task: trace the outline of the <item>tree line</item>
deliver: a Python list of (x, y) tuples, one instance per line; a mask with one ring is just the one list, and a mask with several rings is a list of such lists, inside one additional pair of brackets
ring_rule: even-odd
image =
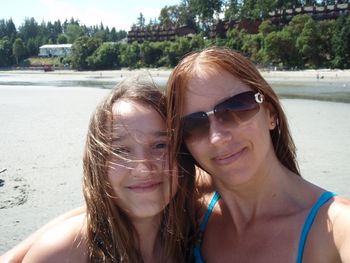
[[(84, 70), (112, 69), (124, 67), (173, 67), (186, 53), (214, 45), (228, 47), (241, 52), (253, 60), (256, 64), (264, 66), (276, 66), (288, 69), (315, 68), (325, 67), (329, 68), (350, 68), (350, 15), (341, 16), (335, 20), (314, 21), (309, 15), (297, 15), (284, 27), (277, 27), (268, 20), (268, 13), (277, 9), (296, 7), (304, 5), (330, 5), (336, 2), (332, 0), (318, 2), (307, 0), (247, 0), (243, 1), (231, 0), (182, 0), (179, 5), (166, 6), (162, 8), (158, 18), (150, 19), (147, 24), (142, 12), (137, 19), (136, 26), (147, 27), (157, 24), (167, 27), (187, 25), (195, 29), (197, 33), (190, 38), (179, 37), (174, 41), (131, 43), (127, 44), (118, 41), (126, 37), (126, 31), (111, 29), (102, 25), (90, 27), (79, 24), (78, 20), (71, 19), (62, 24), (58, 21), (38, 24), (33, 18), (27, 19), (17, 31), (15, 26), (11, 20), (0, 20), (0, 67), (12, 65), (19, 62), (25, 58), (38, 55), (38, 48), (41, 44), (56, 43), (73, 43), (71, 54), (61, 62), (70, 64), (73, 69)], [(220, 14), (222, 19), (233, 19), (237, 21), (258, 19), (262, 21), (257, 34), (250, 34), (243, 29), (234, 28), (228, 31), (223, 38), (210, 38), (210, 30), (219, 20)], [(338, 0), (338, 4), (343, 2)]]
[(38, 54), (40, 46), (46, 44), (57, 44), (74, 43), (79, 37), (84, 36), (92, 37), (98, 39), (102, 42), (116, 42), (126, 37), (127, 33), (123, 30), (117, 31), (114, 27), (110, 29), (108, 26), (105, 27), (102, 22), (100, 25), (88, 26), (80, 24), (79, 20), (72, 18), (69, 20), (65, 20), (62, 24), (59, 20), (52, 22), (43, 22), (39, 24), (34, 18), (26, 18), (21, 26), (17, 29), (12, 19), (7, 20), (3, 19), (0, 19), (0, 67), (10, 66), (16, 64), (26, 58), (39, 55)]
[(125, 67), (131, 68), (148, 67), (174, 67), (185, 54), (211, 46), (224, 46), (239, 51), (259, 65), (266, 67), (277, 67), (286, 69), (323, 68), (338, 68), (343, 69), (350, 68), (350, 16), (343, 16), (335, 20), (314, 21), (309, 15), (296, 15), (288, 25), (279, 30), (268, 20), (261, 22), (258, 34), (249, 34), (244, 30), (233, 28), (227, 32), (226, 38), (205, 38), (201, 32), (189, 38), (185, 37), (179, 37), (174, 41), (150, 42), (146, 41), (142, 43), (133, 42), (129, 44), (115, 43), (103, 43), (99, 38), (83, 36), (77, 39), (73, 44), (71, 54), (67, 59), (74, 69), (85, 70), (111, 69)]

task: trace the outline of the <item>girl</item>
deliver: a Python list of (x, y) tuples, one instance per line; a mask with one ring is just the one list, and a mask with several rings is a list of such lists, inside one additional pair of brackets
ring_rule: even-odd
[(169, 169), (168, 150), (168, 135), (165, 123), (165, 98), (154, 85), (137, 79), (133, 79), (120, 83), (97, 108), (91, 119), (87, 137), (83, 163), (84, 167), (83, 190), (86, 203), (86, 212), (74, 216), (51, 228), (36, 241), (25, 256), (22, 262), (184, 262), (188, 261), (191, 254), (190, 234), (193, 230), (193, 209), (190, 194), (193, 190), (193, 178), (189, 177), (176, 178)]

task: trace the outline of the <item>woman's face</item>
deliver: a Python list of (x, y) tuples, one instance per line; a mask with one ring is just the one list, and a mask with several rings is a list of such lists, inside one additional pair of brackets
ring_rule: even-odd
[[(191, 135), (185, 137), (185, 142), (189, 151), (203, 169), (211, 174), (217, 187), (234, 187), (249, 181), (269, 160), (269, 151), (273, 151), (270, 137), (269, 130), (274, 128), (273, 117), (265, 103), (260, 104), (256, 104), (254, 99), (255, 111), (247, 111), (244, 121), (234, 116), (233, 120), (220, 120), (213, 114), (209, 114), (209, 127), (207, 132), (197, 131)], [(195, 112), (208, 112), (213, 110), (216, 105), (226, 99), (243, 92), (252, 91), (251, 88), (229, 73), (223, 70), (217, 71), (212, 70), (208, 71), (199, 69), (198, 74), (193, 77), (189, 82), (185, 95), (184, 110), (182, 117)]]
[[(152, 217), (160, 213), (170, 201), (170, 177), (169, 168), (167, 160), (167, 140), (166, 129), (164, 121), (158, 113), (151, 106), (130, 100), (119, 100), (113, 106), (112, 140), (113, 154), (110, 161), (108, 173), (108, 180), (113, 191), (115, 203), (128, 214), (130, 218), (134, 219)], [(177, 180), (173, 180), (173, 186), (172, 193), (175, 193), (177, 185)]]

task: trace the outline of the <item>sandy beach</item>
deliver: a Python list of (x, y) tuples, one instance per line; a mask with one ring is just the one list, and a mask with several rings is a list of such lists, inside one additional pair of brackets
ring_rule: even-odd
[[(0, 255), (50, 219), (67, 210), (83, 204), (81, 187), (83, 147), (90, 115), (97, 104), (108, 91), (88, 84), (88, 80), (96, 79), (100, 85), (108, 87), (124, 77), (136, 73), (127, 71), (79, 72), (53, 72), (45, 75), (45, 84), (36, 84), (35, 79), (43, 79), (43, 72), (9, 72), (0, 72), (0, 118), (1, 122), (0, 141)], [(350, 198), (349, 178), (350, 164), (348, 157), (350, 153), (350, 104), (345, 103), (297, 99), (281, 99), (287, 114), (298, 151), (298, 158), (303, 176), (316, 184)], [(272, 82), (287, 81), (315, 81), (317, 71), (299, 72), (263, 72), (264, 76)], [(324, 76), (322, 80), (338, 81), (350, 86), (350, 71), (319, 71), (319, 76)], [(151, 70), (146, 72), (153, 76), (166, 79), (171, 70)], [(79, 86), (64, 87), (51, 84), (72, 80), (72, 84), (83, 83)]]

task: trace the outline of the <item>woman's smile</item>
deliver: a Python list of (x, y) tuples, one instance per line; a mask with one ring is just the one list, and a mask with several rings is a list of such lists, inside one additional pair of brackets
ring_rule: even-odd
[(226, 154), (219, 155), (213, 158), (213, 160), (216, 164), (217, 165), (228, 165), (234, 163), (240, 159), (242, 155), (246, 152), (247, 148), (245, 147), (237, 151)]

